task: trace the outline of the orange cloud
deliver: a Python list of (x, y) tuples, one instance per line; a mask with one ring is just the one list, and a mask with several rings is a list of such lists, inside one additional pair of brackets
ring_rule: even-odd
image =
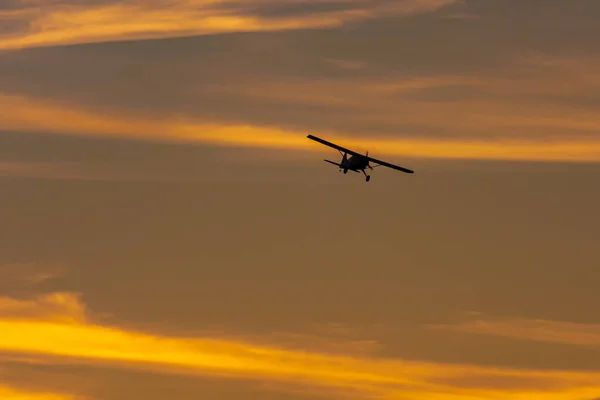
[(485, 318), (456, 324), (440, 325), (432, 325), (430, 328), (434, 329), (511, 338), (521, 340), (529, 340), (542, 342), (566, 344), (593, 347), (600, 347), (600, 325), (596, 324), (586, 324), (536, 319), (510, 318)]
[(64, 394), (46, 393), (34, 392), (16, 388), (0, 384), (0, 399), (5, 400), (74, 400), (78, 398), (71, 395)]
[[(56, 293), (30, 300), (0, 298), (0, 351), (27, 355), (66, 358), (71, 362), (96, 363), (139, 369), (151, 369), (165, 373), (199, 375), (219, 375), (234, 378), (252, 378), (260, 381), (303, 384), (316, 388), (321, 387), (352, 391), (355, 396), (389, 399), (464, 400), (521, 399), (558, 400), (592, 397), (600, 392), (600, 372), (509, 370), (460, 365), (411, 362), (395, 359), (341, 356), (307, 351), (300, 352), (275, 347), (222, 339), (167, 337), (106, 326), (93, 321), (78, 296), (71, 293)], [(499, 377), (510, 383), (490, 388), (477, 383), (478, 379), (487, 380)], [(469, 384), (460, 378), (469, 377)]]
[[(5, 114), (0, 122), (0, 128), (5, 130), (77, 135), (93, 135), (103, 137), (118, 137), (148, 140), (195, 143), (208, 143), (216, 145), (327, 152), (331, 150), (306, 139), (307, 132), (295, 132), (277, 128), (242, 125), (228, 125), (198, 121), (182, 118), (162, 118), (154, 116), (135, 115), (99, 114), (80, 107), (42, 101), (18, 96), (0, 95), (0, 106)], [(417, 138), (356, 138), (328, 132), (310, 132), (355, 149), (367, 149), (375, 156), (379, 155), (444, 159), (472, 159), (595, 162), (600, 161), (600, 140), (592, 138), (579, 139), (575, 138), (564, 139), (532, 138), (525, 140), (501, 138), (495, 140), (455, 138), (444, 139), (440, 138), (423, 139)], [(579, 122), (583, 124), (592, 124), (590, 120)]]
[[(16, 49), (20, 48), (111, 41), (177, 37), (236, 32), (273, 31), (333, 27), (342, 25), (348, 22), (366, 19), (382, 15), (405, 15), (433, 11), (457, 1), (455, 0), (403, 0), (365, 1), (355, 2), (352, 7), (338, 11), (318, 11), (300, 16), (278, 16), (266, 17), (252, 12), (255, 7), (271, 8), (290, 3), (276, 0), (227, 1), (223, 0), (170, 0), (163, 2), (150, 1), (116, 2), (100, 5), (77, 3), (40, 4), (22, 1), (23, 7), (16, 10), (0, 12), (0, 18), (18, 19), (27, 23), (29, 29), (0, 37), (0, 49)], [(310, 7), (310, 2), (295, 1), (298, 5), (304, 3)], [(332, 3), (332, 0), (316, 2)]]

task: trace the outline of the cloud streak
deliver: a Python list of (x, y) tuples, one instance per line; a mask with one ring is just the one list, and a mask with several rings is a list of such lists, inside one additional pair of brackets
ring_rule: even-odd
[[(170, 0), (166, 1), (137, 1), (96, 3), (67, 1), (47, 2), (20, 2), (21, 7), (0, 12), (0, 19), (8, 19), (19, 22), (21, 28), (0, 37), (0, 49), (8, 50), (21, 48), (115, 41), (180, 37), (238, 32), (276, 31), (338, 27), (350, 22), (391, 15), (409, 15), (434, 11), (456, 2), (456, 0), (376, 0), (346, 1), (335, 0), (307, 1), (255, 0), (251, 1), (199, 0)], [(281, 11), (291, 5), (306, 12), (287, 15)]]
[[(124, 138), (143, 140), (222, 145), (230, 146), (311, 151), (325, 151), (329, 150), (306, 139), (306, 132), (296, 132), (275, 127), (244, 125), (230, 125), (196, 120), (188, 118), (146, 116), (142, 115), (102, 114), (66, 104), (51, 103), (36, 99), (18, 96), (0, 95), (0, 103), (6, 115), (0, 123), (0, 129), (27, 132), (39, 132), (75, 135)], [(316, 132), (311, 133), (324, 136), (341, 144), (358, 149), (369, 149), (372, 154), (424, 158), (451, 159), (524, 160), (537, 161), (600, 162), (600, 141), (591, 138), (551, 140), (546, 138), (525, 140), (502, 138), (494, 141), (458, 138), (454, 139), (433, 138), (429, 139), (409, 138), (357, 138), (332, 132)]]
[[(411, 362), (400, 360), (342, 356), (306, 351), (302, 352), (232, 340), (200, 338), (167, 337), (106, 326), (94, 321), (78, 295), (71, 293), (54, 293), (28, 300), (0, 297), (0, 351), (42, 357), (48, 357), (86, 364), (109, 365), (143, 370), (147, 369), (171, 374), (217, 376), (248, 379), (287, 384), (302, 384), (339, 390), (352, 390), (361, 397), (379, 396), (385, 399), (479, 399), (483, 400), (504, 398), (521, 399), (534, 397), (543, 400), (563, 400), (597, 395), (600, 390), (600, 373), (565, 371), (535, 371), (486, 368), (475, 366)], [(505, 383), (487, 387), (481, 383), (501, 377)], [(471, 383), (463, 383), (466, 376)]]
[[(299, 108), (306, 106), (345, 112), (344, 119), (357, 126), (386, 126), (388, 131), (413, 127), (429, 131), (436, 130), (439, 137), (445, 133), (455, 137), (506, 136), (509, 131), (513, 136), (528, 137), (542, 142), (552, 137), (597, 136), (597, 128), (600, 123), (600, 115), (595, 108), (577, 106), (568, 102), (587, 97), (595, 84), (592, 77), (566, 75), (542, 69), (519, 76), (451, 75), (440, 75), (384, 78), (378, 77), (354, 77), (349, 79), (275, 80), (256, 82), (215, 83), (198, 85), (197, 91), (212, 94), (224, 94), (254, 102), (266, 101), (272, 104), (286, 104)], [(519, 97), (519, 102), (515, 101), (515, 95)]]
[(431, 329), (451, 331), (465, 333), (503, 337), (522, 340), (582, 346), (594, 348), (600, 348), (600, 324), (586, 324), (537, 319), (511, 318), (484, 318), (457, 324), (437, 325), (431, 325)]
[(43, 392), (32, 391), (3, 384), (0, 384), (0, 398), (3, 400), (84, 400), (80, 397), (77, 397), (72, 395), (66, 394)]
[[(54, 279), (62, 275), (64, 268), (56, 265), (46, 266), (43, 269), (35, 263), (14, 263), (8, 264), (0, 265), (0, 280), (4, 283), (9, 283), (10, 285), (21, 284), (25, 284), (28, 286), (34, 286), (46, 281)], [(0, 174), (2, 170), (2, 163), (0, 163)]]

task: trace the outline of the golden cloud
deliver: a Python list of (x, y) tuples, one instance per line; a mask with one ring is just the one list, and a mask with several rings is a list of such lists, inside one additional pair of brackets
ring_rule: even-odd
[(78, 398), (71, 395), (65, 394), (49, 393), (37, 392), (29, 391), (0, 384), (0, 399), (5, 400), (75, 400)]
[(524, 340), (575, 345), (590, 347), (600, 347), (600, 324), (587, 324), (537, 319), (511, 318), (485, 318), (462, 323), (442, 325), (432, 325), (430, 328), (434, 329), (476, 334), (497, 336), (520, 340)]
[[(185, 118), (162, 118), (155, 116), (138, 115), (98, 114), (81, 107), (18, 96), (0, 95), (0, 105), (4, 115), (0, 123), (0, 129), (18, 131), (76, 135), (93, 135), (101, 137), (117, 137), (147, 140), (193, 143), (208, 143), (217, 145), (277, 149), (313, 151), (331, 151), (305, 138), (307, 133), (294, 132), (274, 127), (209, 123)], [(544, 137), (524, 140), (505, 138), (495, 140), (454, 138), (433, 138), (429, 139), (413, 138), (356, 138), (329, 132), (310, 132), (355, 149), (367, 149), (375, 156), (380, 155), (445, 159), (474, 159), (590, 162), (600, 162), (600, 140), (592, 138), (552, 140)], [(592, 119), (577, 122), (586, 126), (593, 123)]]
[[(354, 390), (354, 395), (391, 399), (462, 400), (469, 399), (488, 400), (505, 398), (516, 399), (563, 400), (592, 397), (600, 392), (600, 372), (509, 370), (460, 365), (411, 362), (401, 360), (343, 356), (305, 351), (301, 352), (233, 340), (201, 338), (167, 337), (106, 326), (92, 321), (78, 295), (70, 293), (54, 293), (31, 300), (0, 298), (0, 351), (34, 356), (59, 357), (73, 362), (102, 364), (139, 369), (150, 369), (164, 373), (196, 375), (218, 375), (233, 378), (250, 378), (267, 382), (297, 384), (343, 390)], [(504, 386), (489, 388), (477, 383), (478, 379), (487, 380), (500, 377), (515, 381)], [(468, 377), (471, 383), (467, 385), (460, 378)]]
[[(350, 22), (385, 15), (405, 15), (433, 11), (456, 2), (456, 0), (389, 0), (379, 1), (365, 0), (347, 4), (349, 8), (338, 11), (320, 11), (299, 15), (266, 17), (252, 11), (255, 7), (271, 8), (291, 3), (275, 0), (232, 0), (171, 0), (159, 2), (149, 0), (143, 1), (114, 2), (100, 5), (63, 2), (45, 4), (41, 2), (28, 2), (21, 0), (22, 8), (14, 10), (0, 11), (0, 18), (18, 19), (29, 27), (24, 31), (14, 32), (0, 37), (0, 49), (7, 49), (112, 41), (149, 39), (191, 36), (235, 32), (272, 31), (333, 27)], [(295, 1), (291, 4), (304, 4), (309, 7), (316, 2)], [(334, 0), (322, 0), (315, 3), (340, 3)]]

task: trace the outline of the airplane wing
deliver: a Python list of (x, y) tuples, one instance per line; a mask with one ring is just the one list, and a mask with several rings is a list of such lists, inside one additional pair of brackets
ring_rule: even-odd
[(307, 137), (308, 138), (325, 145), (346, 153), (359, 156), (363, 156), (362, 155), (353, 151), (322, 139), (309, 134)]
[[(365, 157), (365, 155), (361, 154), (322, 139), (309, 134), (307, 138), (311, 139), (325, 145), (346, 153), (354, 155), (361, 157)], [(410, 174), (415, 173), (412, 170), (401, 167), (379, 160), (370, 157), (366, 157), (370, 160), (369, 161), (383, 166)]]
[(412, 170), (397, 166), (386, 162), (369, 157), (368, 156), (369, 161), (386, 167), (400, 171), (411, 174), (415, 172)]

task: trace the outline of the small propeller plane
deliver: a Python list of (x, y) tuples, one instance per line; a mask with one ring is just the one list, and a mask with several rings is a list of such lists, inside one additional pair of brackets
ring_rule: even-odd
[[(410, 174), (414, 173), (414, 171), (385, 162), (368, 156), (368, 151), (363, 155), (325, 140), (309, 134), (307, 137), (308, 138), (335, 149), (339, 151), (342, 156), (340, 163), (325, 159), (325, 161), (334, 165), (338, 166), (340, 170), (345, 174), (349, 171), (362, 172), (365, 176), (367, 182), (370, 182), (370, 176), (364, 170), (368, 168), (372, 170), (374, 169), (369, 163), (372, 162), (379, 165), (374, 167), (383, 166)], [(350, 158), (346, 157), (350, 153)]]

